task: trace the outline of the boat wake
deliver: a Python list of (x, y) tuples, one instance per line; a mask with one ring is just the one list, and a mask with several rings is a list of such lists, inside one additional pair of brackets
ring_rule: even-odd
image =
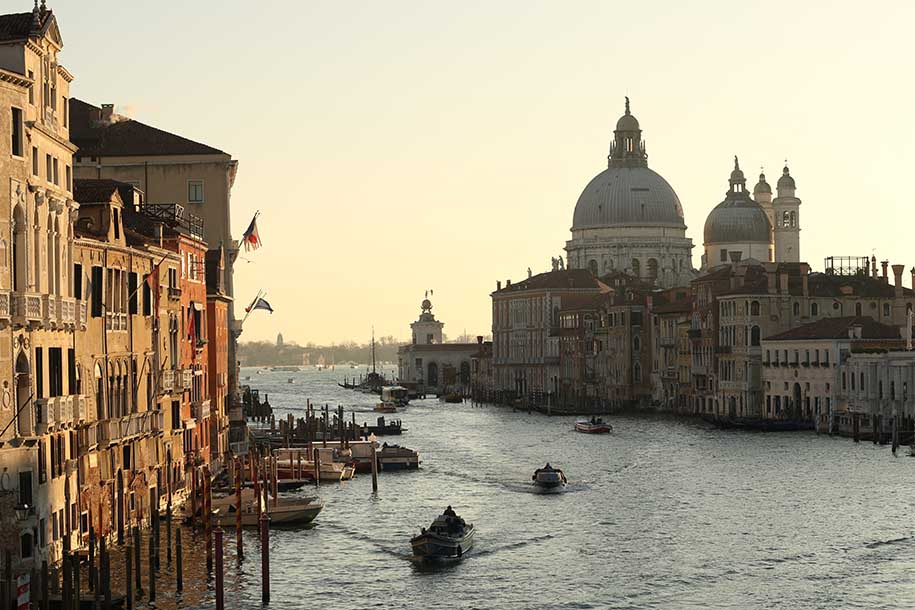
[(508, 551), (510, 551), (547, 541), (553, 539), (555, 536), (551, 534), (540, 535), (516, 542), (489, 548), (485, 548), (475, 551), (467, 557), (475, 556), (480, 557)]

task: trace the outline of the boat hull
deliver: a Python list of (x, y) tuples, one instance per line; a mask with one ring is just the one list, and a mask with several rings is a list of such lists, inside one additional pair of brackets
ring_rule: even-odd
[(534, 483), (539, 487), (545, 489), (556, 489), (566, 484), (561, 474), (557, 472), (543, 472), (541, 473), (537, 473), (534, 478)]
[(438, 560), (450, 560), (461, 559), (472, 548), (474, 539), (474, 529), (471, 525), (462, 536), (456, 537), (445, 536), (429, 532), (422, 534), (411, 539), (411, 544), (414, 556), (421, 559), (433, 561)]
[[(323, 501), (296, 506), (282, 505), (276, 507), (269, 505), (268, 512), (271, 526), (298, 526), (310, 524), (322, 510), (324, 506)], [(249, 504), (243, 510), (241, 516), (241, 523), (243, 527), (259, 527), (258, 515), (256, 509)], [(236, 524), (236, 512), (229, 512), (220, 510), (217, 516), (217, 521), (221, 527), (230, 527)]]
[(578, 422), (575, 427), (577, 432), (589, 434), (607, 434), (611, 432), (611, 427), (607, 424), (594, 424)]

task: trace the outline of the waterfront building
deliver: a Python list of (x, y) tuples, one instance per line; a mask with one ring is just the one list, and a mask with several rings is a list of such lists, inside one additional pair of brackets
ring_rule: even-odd
[(596, 278), (588, 269), (560, 269), (555, 261), (553, 271), (530, 276), (515, 285), (508, 279), (504, 287), (498, 281), (495, 291), (491, 293), (493, 312), (493, 369), (495, 394), (502, 400), (529, 399), (539, 403), (555, 402), (560, 390), (560, 312), (566, 299), (578, 295), (592, 295), (609, 291), (609, 287)]
[(606, 399), (606, 353), (604, 347), (606, 339), (607, 305), (610, 293), (597, 293), (568, 295), (563, 299), (559, 314), (559, 364), (560, 378), (559, 391), (555, 399), (559, 405), (581, 409), (594, 407)]
[(915, 352), (911, 348), (911, 334), (901, 346), (887, 348), (883, 346), (852, 350), (838, 367), (838, 404), (832, 419), (820, 424), (821, 428), (848, 435), (854, 435), (877, 442), (891, 442), (895, 439), (899, 443), (915, 443)]
[[(762, 342), (763, 357), (762, 366), (765, 405), (761, 415), (766, 419), (785, 419), (815, 422), (822, 431), (850, 430), (850, 414), (856, 412), (866, 416), (860, 423), (867, 425), (867, 416), (892, 414), (897, 387), (901, 391), (908, 377), (900, 377), (902, 383), (895, 385), (895, 369), (882, 368), (878, 373), (876, 363), (884, 361), (880, 358), (870, 359), (868, 352), (904, 348), (899, 326), (878, 322), (867, 316), (845, 316), (821, 319), (766, 338)], [(886, 379), (887, 399), (882, 401), (882, 382)], [(867, 389), (869, 383), (873, 386), (872, 392)]]
[(479, 350), (479, 343), (443, 343), (443, 322), (436, 320), (432, 310), (432, 302), (427, 298), (421, 302), (421, 312), (419, 318), (411, 324), (412, 343), (398, 348), (398, 366), (400, 382), (417, 386), (421, 393), (442, 394), (454, 391), (464, 394), (469, 394), (471, 389), (471, 359)]
[(648, 309), (652, 318), (651, 327), (652, 347), (652, 398), (654, 403), (670, 410), (682, 410), (686, 409), (689, 381), (689, 345), (687, 333), (690, 327), (693, 304), (692, 294), (689, 287), (677, 287), (666, 291), (653, 293), (650, 298)]
[(13, 565), (19, 568), (36, 566), (43, 558), (53, 562), (72, 544), (78, 503), (76, 464), (78, 427), (86, 405), (72, 369), (75, 327), (85, 324), (85, 304), (73, 295), (73, 220), (78, 208), (72, 197), (72, 155), (75, 148), (69, 141), (69, 117), (66, 109), (72, 75), (64, 68), (60, 57), (63, 45), (55, 15), (42, 4), (31, 12), (0, 15), (0, 102), (4, 118), (0, 127), (3, 145), (0, 161), (0, 412), (0, 478), (4, 478), (0, 496), (1, 547), (12, 552)]
[[(213, 449), (213, 465), (217, 466), (222, 458), (230, 451), (229, 440), (229, 423), (232, 418), (231, 410), (233, 406), (229, 400), (228, 378), (230, 367), (228, 350), (229, 334), (229, 306), (232, 300), (225, 291), (224, 278), (225, 253), (222, 248), (208, 250), (206, 254), (207, 320), (209, 382), (208, 395), (211, 402), (211, 411), (210, 442)], [(278, 338), (278, 343), (282, 346), (282, 334)], [(243, 419), (242, 415), (236, 413), (236, 419)], [(239, 451), (233, 453), (243, 453), (238, 446)]]
[[(224, 253), (224, 269), (223, 278), (226, 295), (230, 298), (234, 297), (233, 266), (238, 253), (238, 245), (231, 235), (230, 200), (238, 165), (231, 155), (215, 148), (156, 128), (116, 113), (113, 104), (104, 104), (100, 107), (73, 98), (69, 102), (72, 140), (79, 148), (75, 155), (74, 172), (77, 177), (91, 179), (111, 179), (135, 185), (145, 193), (147, 200), (173, 204), (203, 220), (204, 234), (200, 236), (213, 249), (222, 249)], [(240, 322), (235, 319), (232, 301), (228, 303), (229, 315), (229, 358), (228, 390), (230, 398), (237, 397), (236, 343), (241, 330)], [(237, 417), (232, 424), (233, 441), (244, 441), (244, 424), (239, 407), (230, 411)]]
[(494, 393), (493, 374), (492, 341), (484, 341), (483, 336), (478, 336), (477, 341), (479, 349), (471, 358), (471, 394), (474, 399), (479, 402), (487, 402), (493, 399)]
[(650, 405), (652, 397), (652, 337), (649, 307), (652, 289), (649, 283), (624, 273), (618, 272), (601, 278), (611, 289), (606, 310), (606, 369), (607, 398), (613, 407), (620, 408)]
[(648, 157), (639, 122), (631, 112), (627, 97), (624, 114), (617, 122), (607, 161), (607, 167), (590, 181), (581, 194), (574, 209), (571, 240), (567, 241), (565, 248), (570, 269), (585, 269), (598, 276), (614, 271), (620, 271), (665, 287), (685, 285), (695, 276), (691, 262), (692, 240), (685, 236), (686, 227), (681, 203), (675, 191), (663, 177), (648, 167)]

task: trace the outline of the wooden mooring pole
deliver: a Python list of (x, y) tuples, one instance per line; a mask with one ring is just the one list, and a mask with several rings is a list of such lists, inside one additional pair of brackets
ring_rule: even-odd
[(224, 610), (224, 596), (223, 553), (223, 529), (217, 525), (215, 532), (215, 570), (216, 568), (215, 582), (216, 610)]
[(236, 497), (235, 502), (236, 513), (235, 518), (237, 553), (237, 560), (241, 561), (243, 557), (243, 548), (242, 525), (241, 516), (242, 518), (242, 478), (244, 474), (244, 468), (238, 459), (238, 467), (236, 467), (235, 492)]
[(137, 598), (143, 597), (144, 593), (142, 586), (141, 554), (142, 550), (139, 526), (134, 526), (133, 531), (133, 542), (134, 564), (136, 568), (135, 575), (135, 586)]
[(373, 493), (377, 493), (378, 489), (378, 480), (377, 476), (378, 472), (378, 462), (376, 452), (375, 443), (371, 441), (370, 445), (371, 459), (371, 463), (372, 485)]
[(176, 592), (183, 592), (183, 566), (182, 543), (182, 528), (178, 527), (176, 531), (176, 546), (175, 550), (176, 564)]
[(149, 559), (148, 568), (149, 574), (148, 597), (148, 601), (152, 604), (156, 598), (156, 581), (155, 558), (155, 544), (154, 537), (150, 534), (149, 543)]
[(133, 552), (131, 546), (128, 546), (125, 550), (125, 561), (126, 575), (125, 582), (126, 588), (125, 601), (127, 610), (133, 610), (133, 560)]
[(269, 518), (264, 512), (260, 517), (261, 558), (262, 604), (269, 604), (270, 600), (269, 560)]

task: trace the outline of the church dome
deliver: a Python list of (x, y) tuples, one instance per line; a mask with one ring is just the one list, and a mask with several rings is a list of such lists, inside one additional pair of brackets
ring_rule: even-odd
[(756, 185), (753, 190), (754, 194), (763, 193), (772, 193), (771, 186), (767, 183), (766, 178), (764, 173), (761, 173), (759, 177), (759, 181)]
[(714, 208), (707, 217), (704, 229), (704, 244), (755, 243), (771, 244), (771, 225), (765, 210), (748, 195), (745, 186), (746, 181), (735, 156), (735, 167), (731, 174), (729, 182), (730, 187), (725, 199)]
[(616, 125), (616, 131), (639, 131), (640, 127), (639, 123), (635, 116), (629, 113), (628, 108), (626, 114), (620, 117)]
[(572, 230), (620, 225), (664, 225), (685, 228), (683, 212), (679, 198), (668, 182), (660, 175), (647, 167), (610, 167), (592, 179), (580, 195), (574, 211)]

